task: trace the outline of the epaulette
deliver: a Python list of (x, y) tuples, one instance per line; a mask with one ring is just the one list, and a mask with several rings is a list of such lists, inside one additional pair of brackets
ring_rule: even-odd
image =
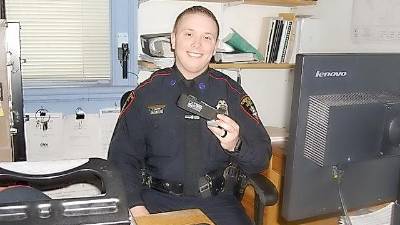
[(230, 89), (230, 90), (239, 95), (243, 95), (243, 92), (236, 83), (235, 85), (228, 76), (220, 72), (213, 70), (209, 70), (208, 75), (212, 78), (223, 82), (227, 84), (227, 85)]
[(135, 101), (136, 97), (136, 91), (137, 91), (143, 88), (151, 83), (158, 77), (163, 76), (167, 76), (171, 74), (171, 70), (170, 68), (166, 68), (166, 69), (159, 70), (155, 72), (147, 79), (140, 84), (135, 90), (131, 91), (126, 100), (121, 110), (121, 112), (119, 116), (120, 117), (126, 113), (127, 109), (128, 109), (132, 106)]
[(144, 87), (149, 84), (155, 80), (155, 78), (162, 76), (167, 76), (171, 74), (172, 73), (172, 69), (170, 68), (165, 68), (167, 69), (162, 69), (155, 72), (147, 79), (140, 84), (137, 88), (138, 89), (140, 89)]

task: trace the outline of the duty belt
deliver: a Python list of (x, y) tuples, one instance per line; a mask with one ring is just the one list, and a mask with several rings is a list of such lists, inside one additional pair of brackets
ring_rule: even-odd
[(169, 182), (165, 180), (152, 177), (151, 180), (150, 184), (149, 182), (149, 187), (158, 191), (171, 194), (180, 196), (183, 195), (183, 184), (175, 182)]
[[(220, 175), (214, 172), (207, 174), (199, 179), (199, 187), (198, 192), (200, 196), (204, 198), (216, 195), (224, 190), (224, 185), (225, 181), (222, 170)], [(179, 196), (183, 196), (184, 194), (183, 184), (177, 182), (173, 182), (149, 176), (150, 175), (143, 175), (143, 184), (155, 190), (165, 193), (167, 193)]]

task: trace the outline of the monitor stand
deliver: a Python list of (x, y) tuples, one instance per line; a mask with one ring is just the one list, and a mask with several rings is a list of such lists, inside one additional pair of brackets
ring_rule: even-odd
[(400, 225), (400, 199), (397, 199), (397, 202), (396, 200), (394, 206), (393, 204), (391, 219), (391, 224), (389, 225)]
[(394, 203), (392, 210), (391, 219), (391, 224), (389, 225), (400, 225), (400, 180), (399, 180), (397, 200)]

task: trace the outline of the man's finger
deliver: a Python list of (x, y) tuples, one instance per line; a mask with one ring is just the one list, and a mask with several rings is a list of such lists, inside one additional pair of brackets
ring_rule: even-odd
[(220, 121), (222, 121), (227, 124), (228, 124), (234, 128), (232, 129), (238, 129), (239, 127), (239, 126), (234, 120), (227, 116), (222, 114), (218, 114), (217, 117)]
[[(228, 131), (225, 130), (220, 128), (214, 127), (210, 127), (210, 126), (208, 127), (211, 131), (217, 138), (221, 140), (223, 138), (222, 135), (223, 137), (225, 135), (225, 136), (228, 135)], [(226, 134), (225, 134), (226, 131)]]

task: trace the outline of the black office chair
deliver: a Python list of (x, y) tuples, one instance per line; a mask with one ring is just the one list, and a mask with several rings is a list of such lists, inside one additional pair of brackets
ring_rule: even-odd
[(252, 174), (247, 176), (248, 180), (247, 181), (246, 186), (251, 185), (254, 189), (255, 194), (254, 207), (254, 219), (255, 225), (262, 225), (263, 223), (264, 210), (266, 206), (271, 206), (275, 204), (278, 200), (278, 193), (274, 184), (267, 178), (260, 174)]
[[(244, 184), (236, 192), (236, 196), (240, 201), (243, 197), (245, 188), (249, 185), (253, 187), (255, 193), (254, 208), (254, 219), (255, 225), (263, 225), (264, 208), (267, 206), (271, 206), (277, 203), (278, 197), (278, 193), (274, 184), (267, 178), (260, 174), (253, 174), (249, 175), (246, 175)], [(122, 95), (120, 103), (121, 109), (124, 105), (131, 91), (127, 91)]]
[(94, 185), (101, 193), (100, 195), (85, 197), (60, 199), (40, 198), (38, 200), (32, 199), (24, 201), (5, 203), (0, 203), (0, 224), (5, 225), (39, 225), (72, 224), (79, 225), (83, 224), (122, 225), (130, 225), (127, 205), (122, 187), (122, 181), (119, 176), (106, 160), (97, 158), (91, 158), (84, 164), (68, 170), (56, 173), (40, 175), (33, 175), (20, 173), (0, 168), (0, 186), (7, 186), (17, 184), (25, 185), (36, 189), (40, 191), (44, 191), (62, 188), (73, 184), (86, 183)]
[(120, 109), (122, 110), (123, 107), (129, 96), (132, 91), (128, 91), (126, 92), (122, 95), (122, 96), (120, 100)]

